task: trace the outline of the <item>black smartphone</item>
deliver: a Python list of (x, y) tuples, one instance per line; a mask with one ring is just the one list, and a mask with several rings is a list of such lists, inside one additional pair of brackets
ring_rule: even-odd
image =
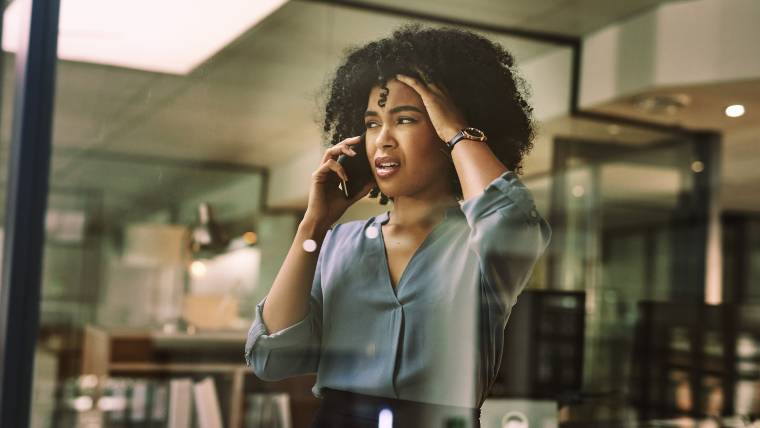
[(374, 180), (366, 151), (366, 134), (362, 132), (359, 144), (348, 145), (357, 153), (354, 157), (342, 153), (337, 160), (343, 167), (349, 179), (347, 182), (340, 179), (340, 188), (347, 199), (351, 199), (364, 187), (367, 182)]

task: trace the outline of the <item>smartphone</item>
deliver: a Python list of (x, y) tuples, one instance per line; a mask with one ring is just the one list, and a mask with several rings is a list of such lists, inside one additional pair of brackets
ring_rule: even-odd
[(347, 200), (353, 198), (369, 181), (373, 181), (374, 179), (366, 152), (366, 133), (361, 133), (360, 143), (349, 145), (357, 154), (355, 156), (351, 156), (344, 154), (340, 155), (337, 161), (342, 165), (349, 179), (347, 182), (340, 179), (340, 188)]

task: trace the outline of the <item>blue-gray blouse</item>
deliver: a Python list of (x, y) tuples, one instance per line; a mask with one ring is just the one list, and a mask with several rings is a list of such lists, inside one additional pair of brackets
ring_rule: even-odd
[(310, 297), (310, 311), (304, 319), (271, 335), (262, 321), (263, 299), (257, 306), (245, 347), (246, 362), (262, 380), (276, 380), (300, 374), (318, 373), (312, 393), (320, 398), (323, 387), (381, 396), (456, 406), (481, 407), (497, 374), (503, 352), (524, 352), (520, 349), (503, 349), (503, 333), (513, 305), (529, 279), (534, 265), (549, 243), (552, 229), (537, 211), (531, 193), (511, 170), (491, 181), (482, 194), (447, 209), (443, 220), (435, 226), (411, 258), (395, 290), (391, 283), (381, 226), (390, 220), (388, 211), (372, 218), (334, 225), (327, 233), (320, 249)]

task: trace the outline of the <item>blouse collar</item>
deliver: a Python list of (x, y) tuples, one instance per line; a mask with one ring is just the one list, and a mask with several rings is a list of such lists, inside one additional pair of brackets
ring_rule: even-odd
[[(445, 209), (443, 221), (444, 221), (450, 218), (456, 218), (454, 217), (464, 216), (459, 203), (457, 205), (453, 205)], [(382, 225), (386, 224), (389, 220), (390, 216), (390, 209), (376, 216), (376, 223)]]

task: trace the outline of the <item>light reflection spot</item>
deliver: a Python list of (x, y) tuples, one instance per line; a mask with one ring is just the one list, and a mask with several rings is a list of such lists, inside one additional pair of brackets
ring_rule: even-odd
[(370, 239), (372, 239), (377, 238), (377, 237), (379, 233), (377, 228), (373, 226), (371, 226), (365, 230), (365, 236)]
[(305, 251), (310, 253), (315, 251), (317, 247), (317, 245), (315, 241), (311, 239), (308, 239), (303, 242), (302, 246)]
[(393, 414), (391, 410), (386, 408), (381, 410), (379, 414), (378, 424), (378, 428), (393, 428)]

